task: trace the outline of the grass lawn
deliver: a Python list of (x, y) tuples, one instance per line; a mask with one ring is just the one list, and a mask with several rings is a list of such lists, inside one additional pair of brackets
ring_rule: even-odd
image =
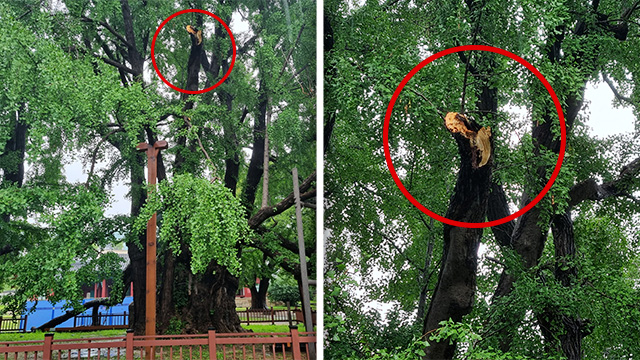
[[(289, 326), (287, 325), (247, 325), (243, 324), (242, 326), (244, 329), (251, 330), (256, 333), (284, 333), (289, 332)], [(298, 327), (298, 331), (303, 332), (305, 331), (304, 325), (300, 324)]]

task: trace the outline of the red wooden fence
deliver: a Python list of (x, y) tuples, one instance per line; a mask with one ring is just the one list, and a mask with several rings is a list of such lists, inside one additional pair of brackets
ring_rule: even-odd
[(195, 335), (172, 335), (134, 336), (132, 331), (128, 330), (126, 336), (119, 337), (54, 340), (53, 334), (46, 334), (44, 341), (0, 342), (0, 358), (7, 360), (25, 360), (102, 359), (130, 360), (147, 358), (147, 352), (151, 351), (150, 358), (161, 360), (187, 359), (232, 360), (274, 360), (278, 359), (291, 360), (309, 360), (309, 344), (316, 342), (315, 332), (299, 332), (295, 326), (287, 333), (217, 333), (211, 329), (207, 334)]

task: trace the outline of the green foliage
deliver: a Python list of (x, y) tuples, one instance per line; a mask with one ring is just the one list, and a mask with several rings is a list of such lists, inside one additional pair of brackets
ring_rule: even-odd
[[(102, 190), (80, 186), (70, 186), (45, 191), (41, 188), (29, 189), (7, 188), (0, 190), (0, 197), (3, 201), (11, 199), (37, 199), (24, 208), (22, 212), (7, 210), (16, 217), (16, 221), (12, 222), (8, 232), (2, 234), (7, 242), (16, 248), (17, 253), (12, 256), (10, 260), (4, 257), (0, 260), (0, 277), (6, 286), (15, 289), (15, 294), (1, 298), (3, 303), (11, 310), (19, 313), (26, 302), (36, 296), (47, 296), (50, 301), (55, 302), (66, 299), (79, 301), (66, 305), (72, 307), (80, 306), (78, 295), (82, 285), (108, 279), (113, 280), (112, 292), (114, 301), (121, 299), (123, 287), (120, 275), (122, 259), (114, 253), (101, 253), (106, 246), (118, 242), (114, 234), (123, 226), (124, 219), (104, 217), (103, 211), (107, 198)], [(38, 213), (37, 223), (38, 227), (29, 224), (26, 217)], [(29, 208), (38, 203), (37, 212)]]
[(294, 278), (290, 276), (280, 275), (281, 276), (275, 275), (270, 284), (269, 289), (268, 296), (271, 301), (289, 302), (291, 306), (295, 306), (301, 301), (300, 294), (297, 283)]
[(169, 321), (169, 325), (166, 333), (169, 334), (182, 334), (185, 328), (185, 323), (180, 319), (176, 317), (172, 317)]
[(191, 255), (191, 272), (203, 273), (212, 260), (228, 268), (232, 274), (239, 274), (241, 267), (237, 252), (237, 246), (249, 240), (250, 231), (243, 215), (245, 210), (240, 203), (220, 181), (210, 181), (188, 174), (178, 175), (171, 181), (162, 181), (156, 190), (151, 192), (144, 207), (135, 222), (134, 229), (140, 231), (145, 228), (147, 222), (155, 212), (161, 211), (162, 217), (160, 224), (159, 239), (168, 244), (175, 255), (179, 257), (183, 245), (187, 245)]
[[(492, 347), (484, 348), (477, 345), (483, 340), (481, 335), (478, 334), (478, 329), (474, 329), (471, 325), (464, 323), (455, 323), (450, 319), (440, 323), (441, 327), (437, 329), (434, 333), (428, 336), (429, 340), (438, 342), (442, 341), (457, 342), (458, 346), (458, 353), (457, 358), (469, 359), (504, 360), (532, 360), (537, 358), (510, 352), (506, 353)], [(565, 358), (559, 355), (546, 355), (548, 359), (560, 360)]]

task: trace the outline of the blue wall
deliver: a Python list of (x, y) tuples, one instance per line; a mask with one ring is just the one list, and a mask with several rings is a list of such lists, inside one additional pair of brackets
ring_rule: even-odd
[[(55, 306), (48, 301), (44, 300), (39, 300), (36, 305), (36, 309), (33, 313), (28, 313), (26, 330), (30, 331), (32, 327), (37, 327), (58, 316), (62, 315), (66, 312), (63, 307), (67, 301), (62, 301), (55, 304)], [(124, 298), (123, 303), (107, 308), (104, 305), (99, 307), (98, 312), (105, 314), (122, 314), (126, 311), (128, 314), (129, 310), (128, 305), (133, 301), (133, 297), (129, 296)], [(57, 326), (58, 327), (73, 327), (73, 318), (72, 318)], [(30, 301), (26, 303), (28, 311), (34, 305), (35, 301)], [(82, 314), (84, 315), (88, 315), (92, 314), (92, 309), (89, 309)], [(84, 299), (83, 304), (94, 299)]]

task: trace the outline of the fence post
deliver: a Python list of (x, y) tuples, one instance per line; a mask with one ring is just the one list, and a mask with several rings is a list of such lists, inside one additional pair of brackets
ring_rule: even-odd
[(271, 310), (271, 317), (272, 325), (275, 325), (274, 313), (274, 309), (272, 305)]
[(292, 340), (292, 344), (293, 360), (301, 360), (300, 341), (299, 336), (298, 329), (297, 325), (293, 325), (291, 326), (290, 327), (290, 332)]
[(52, 333), (47, 333), (44, 338), (43, 351), (43, 360), (51, 360), (52, 352), (52, 343), (54, 334)]
[(246, 307), (245, 313), (246, 315), (247, 321), (247, 325), (250, 325), (249, 311), (249, 307)]
[(209, 328), (208, 331), (208, 337), (209, 355), (209, 359), (212, 360), (217, 360), (217, 354), (216, 335), (215, 331), (213, 328)]
[(127, 329), (126, 331), (125, 348), (125, 352), (126, 360), (133, 360), (133, 340), (134, 330), (132, 329)]
[(22, 330), (23, 333), (26, 333), (27, 327), (27, 319), (28, 315), (26, 315), (25, 314), (24, 319)]
[(292, 317), (290, 303), (289, 301), (286, 302), (287, 310), (287, 319), (290, 327), (291, 325), (292, 327)]

